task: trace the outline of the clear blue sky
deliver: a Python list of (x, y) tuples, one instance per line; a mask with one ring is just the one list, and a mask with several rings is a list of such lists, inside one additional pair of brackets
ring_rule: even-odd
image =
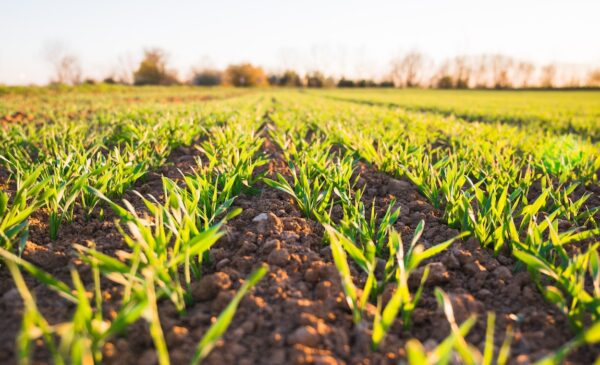
[(269, 0), (173, 1), (131, 0), (80, 1), (70, 0), (2, 0), (0, 4), (0, 84), (46, 83), (50, 76), (50, 66), (43, 56), (48, 44), (60, 42), (80, 58), (85, 74), (99, 78), (110, 72), (118, 64), (118, 58), (138, 61), (144, 47), (160, 47), (168, 51), (170, 64), (185, 77), (192, 66), (210, 61), (214, 66), (222, 67), (231, 62), (252, 61), (273, 70), (284, 67), (294, 67), (302, 70), (317, 67), (329, 72), (351, 76), (375, 76), (384, 72), (392, 57), (415, 48), (438, 60), (461, 53), (498, 52), (541, 63), (554, 62), (600, 65), (600, 0), (535, 1), (531, 0), (460, 0), (452, 1), (430, 0), (377, 0), (365, 1), (343, 0), (305, 0), (299, 1)]

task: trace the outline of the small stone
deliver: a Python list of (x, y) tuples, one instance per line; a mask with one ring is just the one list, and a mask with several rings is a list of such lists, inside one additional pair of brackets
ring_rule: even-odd
[(482, 288), (488, 275), (488, 271), (483, 271), (476, 273), (469, 281), (469, 287), (473, 290), (478, 290)]
[(194, 161), (195, 157), (191, 155), (183, 155), (177, 158), (177, 162), (187, 162)]
[(461, 322), (467, 319), (470, 314), (480, 314), (485, 311), (485, 307), (483, 303), (477, 300), (469, 294), (450, 294), (450, 299), (455, 316), (458, 321)]
[(189, 322), (189, 323), (192, 327), (196, 327), (209, 322), (211, 317), (210, 314), (202, 310), (197, 310), (194, 312), (190, 313)]
[(335, 281), (335, 280), (339, 280), (339, 272), (335, 266), (334, 264), (324, 264), (326, 265), (322, 265), (319, 269), (319, 274), (321, 279), (325, 279)]
[(529, 286), (525, 286), (522, 291), (523, 298), (529, 303), (532, 303), (536, 301), (535, 294), (533, 290)]
[(421, 212), (426, 210), (427, 206), (427, 205), (424, 201), (420, 200), (414, 200), (408, 203), (408, 207), (410, 210), (410, 212)]
[(227, 258), (220, 260), (216, 265), (216, 269), (220, 271), (221, 270), (230, 263), (230, 259), (228, 258)]
[(257, 247), (256, 245), (250, 242), (243, 242), (241, 245), (241, 246), (237, 253), (239, 255), (245, 255), (250, 254), (256, 251)]
[(282, 233), (281, 238), (285, 241), (289, 243), (293, 243), (299, 241), (300, 237), (296, 232), (290, 231), (286, 231)]
[(331, 249), (329, 245), (326, 246), (319, 250), (319, 254), (325, 259), (331, 259), (332, 257)]
[(268, 258), (268, 262), (271, 264), (283, 267), (284, 266), (288, 263), (290, 259), (290, 255), (287, 249), (277, 249), (279, 250), (274, 250), (269, 254)]
[(456, 269), (460, 268), (460, 263), (459, 261), (454, 254), (450, 253), (449, 252), (442, 260), (442, 262), (447, 268), (452, 269)]
[(220, 312), (221, 311), (230, 304), (236, 293), (235, 290), (227, 290), (223, 291), (220, 291), (215, 299), (211, 304), (212, 311), (216, 311)]
[(361, 188), (365, 186), (367, 183), (365, 179), (362, 176), (358, 178), (356, 182), (356, 186), (357, 188)]
[(281, 242), (277, 239), (270, 239), (263, 244), (260, 250), (264, 253), (269, 253), (275, 249), (280, 249), (281, 247)]
[(238, 358), (248, 351), (247, 350), (243, 345), (234, 342), (227, 345), (227, 351), (232, 354), (237, 358)]
[(266, 218), (263, 218), (262, 214), (258, 215), (255, 219), (259, 219), (256, 230), (260, 234), (266, 235), (267, 234), (280, 234), (283, 230), (283, 223), (280, 218), (270, 212), (267, 214), (265, 214)]
[(477, 297), (481, 298), (482, 299), (486, 299), (492, 296), (492, 292), (490, 290), (484, 289), (482, 289), (477, 292)]
[(188, 329), (184, 327), (177, 326), (173, 326), (171, 330), (167, 335), (167, 340), (168, 342), (171, 346), (182, 343), (188, 335)]
[(279, 346), (283, 345), (284, 339), (282, 334), (280, 330), (278, 329), (277, 329), (270, 335), (269, 339), (270, 343), (275, 346)]
[(474, 261), (475, 259), (471, 254), (470, 252), (462, 250), (456, 249), (452, 251), (453, 255), (457, 258), (461, 265), (465, 265)]
[(518, 285), (523, 286), (531, 283), (531, 278), (529, 272), (526, 271), (522, 271), (517, 273), (513, 276), (512, 281), (518, 283)]
[(394, 179), (390, 179), (390, 180), (387, 185), (386, 189), (389, 194), (400, 195), (408, 190), (412, 189), (412, 185), (409, 183), (405, 181)]
[(199, 282), (192, 283), (192, 295), (195, 300), (202, 301), (210, 300), (216, 297), (216, 296), (220, 291), (229, 289), (231, 286), (231, 281), (230, 276), (223, 272), (218, 272), (211, 275), (207, 275), (201, 278)]
[(286, 353), (284, 349), (275, 349), (272, 353), (268, 363), (273, 364), (284, 364), (286, 359)]
[(146, 350), (138, 359), (138, 364), (154, 364), (158, 363), (156, 354), (154, 350)]
[(258, 222), (267, 221), (268, 217), (269, 216), (265, 213), (262, 213), (256, 216), (251, 220), (254, 222)]
[(505, 266), (498, 266), (493, 272), (494, 275), (499, 279), (505, 281), (507, 281), (512, 278), (512, 274), (509, 268)]
[(324, 300), (334, 295), (333, 290), (334, 290), (333, 285), (331, 281), (326, 280), (318, 283), (315, 289), (315, 296), (317, 299)]
[(2, 297), (2, 301), (7, 304), (10, 303), (19, 303), (20, 296), (18, 290), (15, 288), (10, 288)]
[(568, 229), (571, 228), (572, 225), (571, 224), (568, 220), (560, 219), (558, 221), (558, 225), (559, 231), (563, 231)]
[(409, 276), (408, 281), (409, 288), (412, 289), (417, 288), (420, 284), (424, 271), (424, 266), (420, 267), (419, 267), (413, 271), (411, 275)]
[(422, 308), (417, 307), (412, 314), (412, 322), (416, 324), (420, 324), (425, 322), (430, 316), (430, 313), (426, 310)]
[(302, 326), (294, 331), (289, 337), (287, 342), (291, 345), (297, 344), (302, 345), (309, 347), (317, 347), (320, 341), (320, 337), (316, 329), (312, 327), (308, 326)]
[(500, 254), (497, 258), (497, 259), (501, 264), (505, 265), (509, 265), (511, 263), (511, 259), (505, 256), (501, 255)]
[(434, 284), (438, 284), (446, 282), (449, 280), (449, 274), (446, 268), (442, 263), (438, 262), (434, 262), (429, 265), (430, 270), (429, 275), (427, 279), (428, 283)]
[(510, 284), (502, 288), (502, 295), (511, 300), (515, 300), (521, 296), (521, 288), (517, 283), (511, 282)]
[(319, 271), (313, 268), (308, 268), (305, 273), (304, 276), (304, 280), (311, 283), (315, 283), (319, 281)]
[(434, 351), (437, 346), (438, 346), (438, 342), (434, 339), (430, 338), (423, 343), (423, 347), (429, 352)]
[(475, 262), (471, 262), (463, 266), (464, 271), (472, 275), (474, 275), (482, 271), (485, 271), (485, 268), (480, 265), (477, 261), (473, 261)]
[(216, 262), (218, 262), (225, 258), (226, 258), (227, 254), (225, 250), (221, 248), (214, 248), (209, 251), (210, 253), (211, 258)]
[(486, 266), (487, 270), (492, 271), (496, 269), (496, 268), (500, 266), (500, 264), (497, 259), (491, 258), (485, 264), (485, 268)]

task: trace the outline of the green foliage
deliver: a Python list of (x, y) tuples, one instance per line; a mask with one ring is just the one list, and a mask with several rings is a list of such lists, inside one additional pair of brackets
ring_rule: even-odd
[[(377, 348), (397, 321), (408, 327), (428, 277), (427, 261), (450, 246), (453, 240), (426, 246), (420, 242), (426, 225), (421, 221), (414, 229), (414, 238), (404, 245), (398, 232), (403, 211), (396, 202), (410, 200), (411, 188), (377, 191), (360, 175), (373, 170), (407, 180), (438, 210), (432, 213), (463, 233), (454, 239), (469, 235), (496, 254), (511, 255), (518, 263), (515, 270), (527, 269), (543, 296), (566, 315), (577, 335), (540, 363), (558, 363), (580, 345), (597, 343), (600, 312), (600, 273), (598, 213), (591, 184), (597, 184), (600, 161), (597, 94), (593, 93), (522, 93), (403, 91), (283, 91), (255, 94), (250, 91), (228, 100), (196, 101), (234, 96), (231, 89), (205, 91), (177, 86), (176, 92), (151, 87), (132, 90), (122, 87), (85, 87), (2, 92), (0, 107), (0, 167), (2, 174), (0, 201), (0, 254), (25, 303), (22, 330), (17, 340), (19, 359), (28, 360), (33, 341), (44, 343), (54, 363), (100, 363), (102, 344), (140, 317), (148, 323), (160, 363), (168, 363), (169, 356), (158, 312), (158, 301), (170, 300), (181, 313), (192, 304), (190, 287), (201, 275), (211, 247), (222, 236), (224, 223), (240, 211), (232, 208), (239, 194), (256, 194), (261, 180), (291, 197), (304, 216), (326, 226), (324, 244), (329, 244), (355, 325), (372, 331), (372, 347)], [(48, 217), (48, 237), (56, 240), (62, 227), (82, 215), (86, 219), (101, 217), (106, 206), (113, 208), (128, 251), (111, 256), (89, 247), (75, 246), (83, 263), (92, 267), (93, 287), (89, 294), (75, 270), (68, 285), (19, 257), (27, 240), (28, 217)], [(494, 351), (494, 315), (489, 313), (483, 354), (465, 340), (476, 319), (456, 324), (447, 295), (438, 290), (437, 297), (449, 321), (452, 333), (430, 353), (417, 340), (408, 340), (406, 347), (409, 363), (447, 363), (457, 356), (464, 363), (490, 364), (507, 362), (511, 329), (498, 351)], [(161, 196), (138, 196), (143, 206), (113, 203), (127, 191), (166, 163), (179, 163), (179, 151), (189, 160), (192, 152), (200, 152), (192, 171), (174, 179), (163, 176)], [(53, 326), (44, 319), (22, 277), (21, 269), (74, 304), (73, 319)], [(242, 296), (266, 273), (264, 267), (253, 273), (198, 345), (193, 362), (201, 362), (227, 327)], [(119, 315), (110, 321), (102, 317), (100, 274), (122, 287), (123, 299)], [(169, 75), (161, 54), (145, 59), (136, 76), (159, 83)], [(288, 162), (288, 171), (277, 164), (279, 160), (260, 152), (264, 149)], [(408, 278), (422, 272), (418, 287), (409, 290)], [(326, 80), (311, 76), (310, 86), (324, 86)], [(356, 270), (364, 272), (366, 280), (357, 288)], [(281, 173), (269, 179), (264, 176), (274, 169)], [(374, 319), (366, 314), (373, 305)], [(392, 295), (384, 302), (384, 289)]]
[(28, 218), (32, 213), (42, 206), (46, 196), (45, 190), (48, 182), (44, 180), (37, 182), (42, 170), (40, 166), (31, 173), (27, 175), (12, 198), (4, 191), (0, 191), (0, 247), (11, 251), (13, 242), (19, 241), (19, 251), (22, 251), (27, 238)]
[[(420, 263), (446, 249), (457, 237), (426, 249), (421, 245), (417, 243), (423, 231), (424, 226), (422, 221), (418, 227), (406, 253), (400, 236), (393, 228), (389, 233), (389, 240), (387, 244), (389, 251), (389, 259), (386, 265), (384, 278), (377, 278), (375, 271), (375, 257), (369, 257), (368, 253), (360, 249), (348, 238), (329, 225), (325, 226), (335, 264), (339, 272), (347, 302), (352, 311), (355, 324), (360, 325), (364, 315), (363, 312), (371, 294), (375, 294), (377, 303), (377, 310), (373, 324), (372, 345), (376, 349), (395, 320), (401, 312), (405, 328), (410, 327), (410, 318), (421, 296), (429, 271), (428, 267), (423, 271), (420, 282), (420, 286), (414, 294), (410, 293), (408, 283), (409, 276), (418, 268)], [(362, 270), (369, 274), (359, 298), (358, 291), (353, 281), (347, 259), (348, 254)], [(395, 286), (395, 291), (385, 306), (382, 305), (383, 288), (392, 282)]]

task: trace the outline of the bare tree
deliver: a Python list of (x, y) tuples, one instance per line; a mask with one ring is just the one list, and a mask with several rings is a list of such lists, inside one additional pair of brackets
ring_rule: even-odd
[(535, 71), (535, 67), (532, 63), (524, 61), (520, 61), (517, 65), (515, 69), (515, 74), (513, 82), (514, 85), (518, 85), (522, 88), (526, 88), (532, 86), (532, 77)]
[(472, 59), (473, 76), (474, 84), (476, 88), (485, 88), (489, 86), (489, 72), (490, 72), (488, 56), (486, 55), (481, 55)]
[(133, 84), (134, 80), (133, 75), (136, 69), (136, 63), (130, 53), (126, 53), (118, 57), (116, 66), (114, 68), (113, 74), (116, 81), (120, 83), (129, 84)]
[(420, 52), (414, 50), (401, 57), (393, 61), (392, 62), (392, 75), (394, 83), (398, 86), (405, 87), (411, 87), (420, 86), (425, 58)]
[(491, 56), (491, 61), (490, 63), (492, 74), (493, 87), (498, 89), (510, 87), (511, 85), (511, 78), (510, 71), (514, 63), (514, 61), (509, 57), (498, 54)]
[(331, 46), (327, 44), (313, 44), (310, 48), (310, 52), (309, 66), (305, 68), (312, 72), (319, 70), (320, 72), (329, 73), (332, 71), (334, 56), (332, 52)]
[(429, 79), (429, 87), (435, 87), (444, 89), (453, 88), (454, 86), (454, 82), (452, 78), (450, 68), (450, 64), (448, 60), (444, 60), (440, 65), (435, 72)]
[(596, 69), (591, 70), (588, 75), (587, 78), (586, 86), (593, 87), (600, 87), (600, 68), (596, 68)]
[(566, 84), (562, 85), (571, 88), (579, 88), (582, 86), (582, 82), (578, 75), (574, 73), (570, 75), (566, 81)]
[(555, 86), (557, 69), (556, 65), (553, 64), (549, 64), (541, 68), (540, 86), (546, 88), (552, 88)]
[[(439, 65), (434, 73), (427, 75), (427, 83), (430, 87), (445, 88), (495, 88), (499, 89), (517, 87), (523, 88), (534, 87), (550, 88), (557, 87), (567, 87), (572, 88), (600, 86), (600, 69), (588, 70), (583, 69), (581, 65), (552, 63), (540, 68), (529, 61), (519, 61), (503, 54), (484, 54), (472, 56), (462, 55), (446, 59)], [(395, 61), (392, 75), (396, 86), (411, 86), (411, 76), (420, 72), (412, 72), (413, 63), (411, 57), (406, 56)], [(427, 68), (423, 66), (419, 69), (433, 69), (428, 64)], [(421, 61), (418, 65), (424, 65)]]
[(452, 63), (454, 71), (454, 84), (456, 88), (468, 88), (470, 84), (472, 75), (472, 67), (467, 56), (458, 56), (453, 59)]
[(292, 48), (283, 48), (278, 51), (279, 66), (281, 67), (281, 71), (288, 69), (291, 69), (303, 71), (306, 69), (307, 64), (306, 60), (302, 57), (301, 53), (296, 50)]
[(82, 71), (78, 57), (69, 51), (65, 45), (59, 42), (54, 42), (46, 45), (44, 52), (46, 60), (52, 65), (53, 71), (53, 76), (50, 82), (62, 84), (77, 84), (81, 83), (82, 75)]
[(178, 83), (175, 71), (167, 69), (167, 55), (165, 51), (159, 48), (153, 48), (144, 50), (144, 58), (140, 63), (137, 70), (133, 73), (134, 85), (169, 85)]

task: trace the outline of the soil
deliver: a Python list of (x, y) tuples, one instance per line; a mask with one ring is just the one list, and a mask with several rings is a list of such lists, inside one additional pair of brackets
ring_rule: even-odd
[(5, 115), (0, 118), (0, 124), (5, 124), (29, 121), (33, 120), (34, 116), (31, 114), (27, 114), (20, 112), (13, 112), (15, 113)]
[[(251, 271), (263, 263), (269, 264), (270, 271), (242, 301), (231, 326), (203, 364), (396, 364), (403, 356), (406, 339), (417, 337), (429, 350), (449, 334), (449, 326), (434, 297), (433, 290), (437, 285), (450, 295), (457, 320), (461, 322), (473, 313), (479, 317), (477, 322), (467, 339), (482, 349), (485, 336), (485, 315), (490, 310), (497, 314), (495, 341), (498, 346), (502, 342), (506, 325), (512, 324), (514, 332), (510, 364), (527, 364), (556, 349), (574, 336), (564, 316), (542, 298), (526, 272), (515, 272), (513, 259), (503, 256), (495, 257), (473, 240), (457, 242), (447, 250), (429, 261), (431, 272), (418, 308), (414, 312), (412, 329), (404, 333), (400, 320), (392, 327), (380, 349), (374, 353), (369, 347), (369, 329), (353, 327), (351, 312), (345, 301), (329, 248), (323, 244), (323, 226), (303, 216), (288, 195), (261, 184), (259, 195), (239, 195), (234, 205), (243, 209), (242, 213), (226, 225), (226, 234), (211, 250), (211, 263), (205, 267), (204, 276), (192, 286), (195, 303), (179, 315), (169, 301), (160, 301), (159, 311), (172, 362), (180, 365), (189, 361), (199, 340)], [(91, 281), (88, 268), (73, 255), (72, 244), (94, 245), (102, 252), (113, 254), (126, 248), (114, 224), (114, 215), (107, 210), (103, 220), (97, 215), (86, 222), (78, 217), (72, 224), (62, 226), (57, 241), (48, 240), (45, 212), (36, 213), (30, 220), (31, 232), (23, 257), (68, 282), (70, 267), (78, 267), (88, 285)], [(396, 228), (408, 243), (419, 220), (424, 219), (427, 225), (422, 240), (426, 246), (442, 242), (459, 233), (442, 223), (441, 212), (433, 208), (409, 181), (393, 179), (361, 163), (359, 185), (366, 185), (365, 198), (369, 204), (374, 199), (377, 211), (383, 211), (394, 197), (402, 209)], [(104, 361), (109, 364), (152, 364), (157, 362), (147, 325), (141, 321), (104, 346)], [(14, 344), (19, 327), (22, 304), (5, 267), (0, 270), (0, 364), (16, 363)], [(135, 191), (160, 197), (162, 192), (161, 175), (178, 178), (180, 169), (186, 173), (194, 164), (195, 148), (178, 148), (171, 156), (167, 165), (136, 184)], [(52, 325), (70, 317), (73, 307), (29, 277), (27, 283), (37, 299), (38, 306)], [(272, 158), (266, 167), (269, 176), (279, 173), (289, 176), (287, 166), (278, 150), (267, 140), (263, 148)], [(570, 363), (592, 363), (600, 353), (599, 347), (581, 348), (569, 358)], [(105, 313), (118, 303), (120, 296), (119, 288), (103, 279), (103, 295), (106, 300)], [(35, 363), (48, 363), (50, 358), (37, 344)], [(124, 196), (138, 208), (143, 209), (135, 194), (128, 193)], [(356, 282), (364, 281), (364, 276), (352, 267)], [(417, 284), (420, 275), (413, 275), (411, 282)], [(367, 317), (372, 316), (373, 308), (369, 308)]]

